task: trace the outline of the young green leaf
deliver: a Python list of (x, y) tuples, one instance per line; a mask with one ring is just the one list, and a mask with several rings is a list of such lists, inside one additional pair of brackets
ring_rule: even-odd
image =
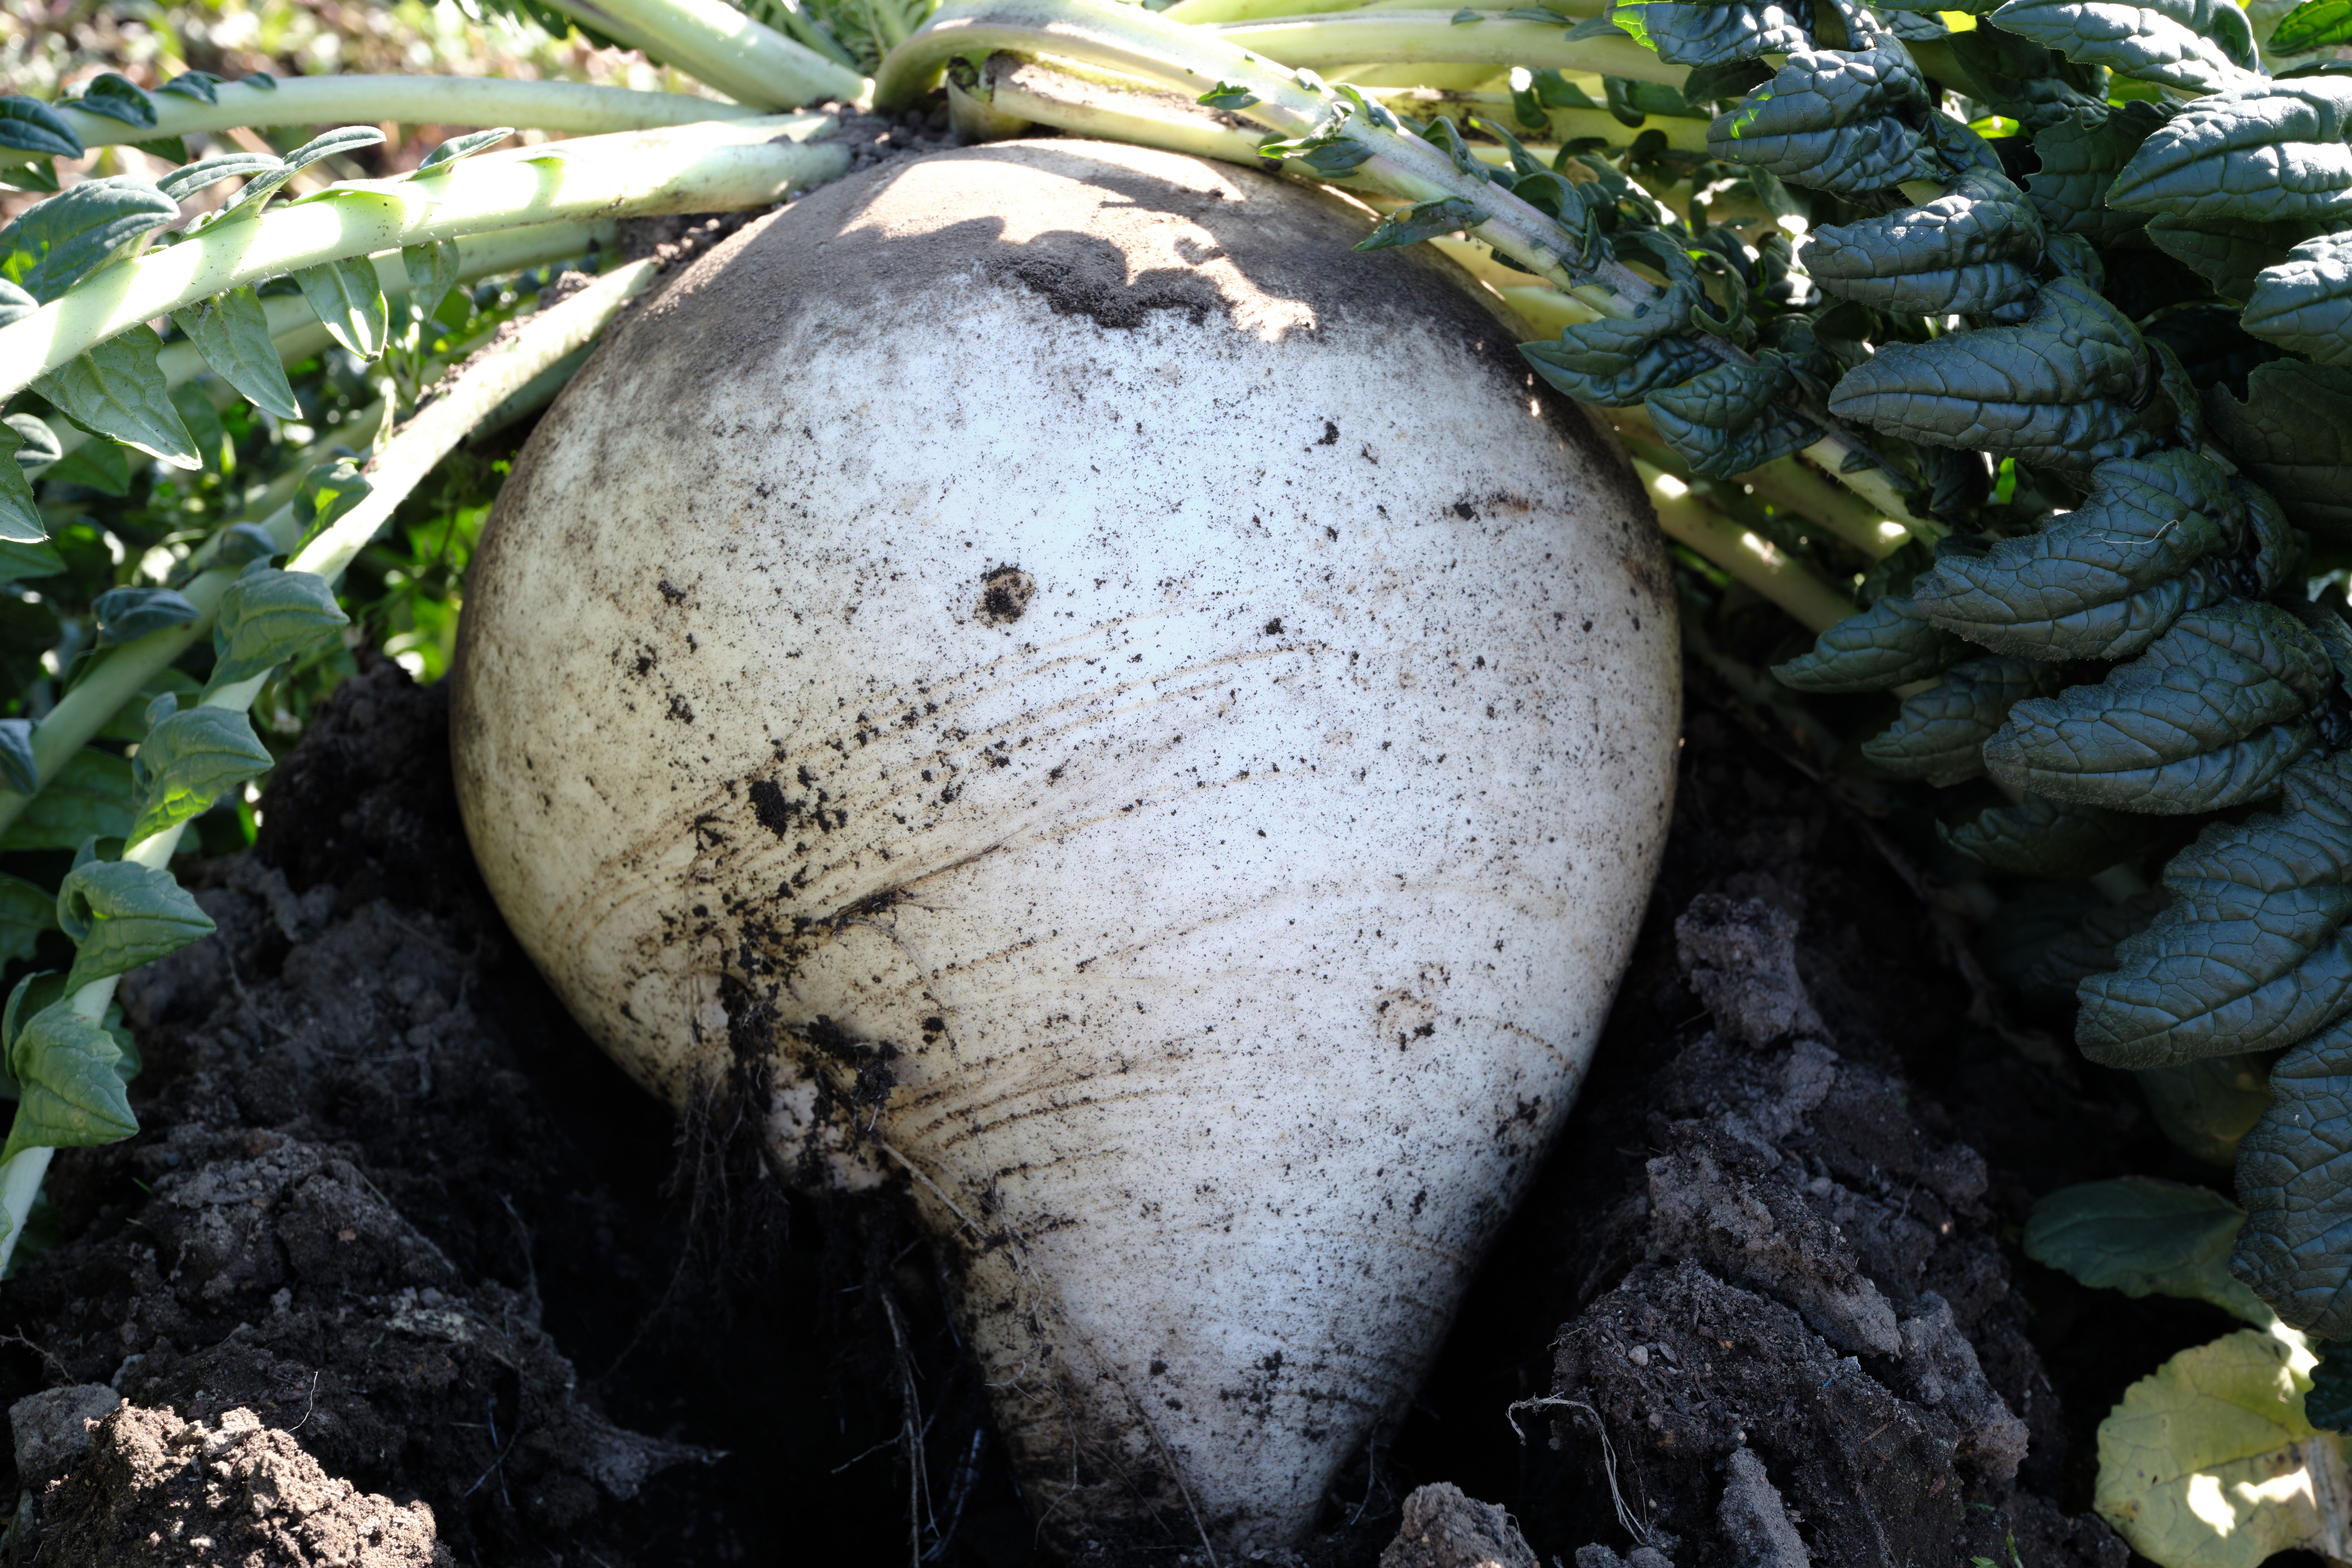
[(21, 718), (0, 719), (0, 784), (29, 797), (39, 789), (38, 770), (31, 742), (32, 727), (31, 721)]
[(351, 458), (339, 458), (314, 467), (306, 476), (292, 506), (300, 529), (296, 548), (305, 545), (361, 503), (373, 490), (372, 485)]
[[(1197, 101), (1209, 108), (1230, 111), (1245, 110), (1260, 101), (1257, 96), (1245, 88), (1224, 82), (1221, 80), (1209, 91), (1201, 95)], [(1471, 19), (1478, 19), (1474, 12)]]
[(2237, 85), (2260, 68), (2245, 10), (2231, 0), (2011, 0), (1991, 15), (1997, 26), (2060, 51), (2072, 60), (2190, 92), (2214, 92)]
[(1465, 198), (1448, 197), (1394, 211), (1381, 218), (1370, 235), (1353, 247), (1361, 251), (1406, 246), (1472, 227), (1487, 221), (1489, 215)]
[(2107, 197), (2110, 206), (2193, 220), (2334, 221), (2352, 213), (2352, 79), (2325, 76), (2290, 80), (2261, 79), (2191, 104), (2150, 135), (2116, 178)]
[(1998, 652), (2046, 659), (2121, 659), (2138, 654), (2189, 610), (2220, 602), (2230, 590), (2213, 576), (2190, 570), (2202, 559), (2238, 548), (2248, 521), (2221, 469), (2193, 452), (2177, 449), (2147, 458), (2113, 459), (2092, 470), (2092, 493), (2078, 508), (2032, 534), (1994, 541), (1982, 553), (1949, 551), (1914, 586), (1921, 613), (1939, 626)]
[(27, 1022), (8, 1051), (8, 1067), (18, 1086), (19, 1104), (0, 1160), (29, 1148), (89, 1146), (120, 1141), (138, 1131), (117, 1067), (121, 1053), (116, 1041), (100, 1021), (75, 1014), (69, 1002), (56, 1002)]
[(1918, 343), (1893, 342), (1846, 374), (1831, 394), (1831, 412), (1916, 442), (1973, 448), (2030, 463), (2084, 466), (2169, 445), (2173, 432), (2154, 422), (2143, 405), (2158, 368), (2130, 319), (2090, 287), (2063, 278), (2040, 289), (2031, 318), (2018, 326), (1988, 327)]
[(154, 103), (145, 91), (118, 73), (107, 72), (85, 83), (79, 96), (63, 100), (68, 106), (82, 111), (112, 119), (139, 130), (152, 130), (158, 123)]
[(2140, 1069), (2136, 1075), (2155, 1121), (2169, 1142), (2196, 1159), (2226, 1169), (2235, 1169), (2242, 1142), (2273, 1101), (2267, 1080), (2272, 1058), (2268, 1054), (2239, 1053), (2199, 1059), (2181, 1064)]
[(475, 131), (443, 142), (422, 160), (412, 176), (424, 175), (434, 170), (444, 168), (467, 156), (492, 146), (515, 133), (510, 126)]
[(1779, 680), (1799, 690), (1822, 693), (1877, 690), (1936, 677), (1970, 653), (1969, 644), (1927, 621), (1908, 596), (1892, 595), (1822, 633), (1811, 651), (1773, 668)]
[(330, 261), (298, 270), (293, 276), (308, 303), (337, 343), (364, 361), (380, 357), (388, 342), (389, 308), (373, 263), (363, 256)]
[(2284, 779), (2286, 810), (2210, 826), (2168, 866), (2163, 879), (2174, 900), (2143, 930), (2116, 945), (2114, 972), (2089, 976), (2080, 985), (2076, 1040), (2089, 1058), (2106, 1066), (2141, 1068), (2290, 1046), (2352, 1008), (2352, 940), (2342, 928), (2352, 916), (2352, 766), (2338, 756), (2296, 766)]
[(44, 420), (30, 414), (15, 414), (0, 421), (16, 433), (21, 444), (16, 451), (16, 461), (24, 468), (33, 468), (56, 461), (64, 455), (61, 443)]
[(2023, 181), (2030, 200), (2052, 231), (2080, 236), (2103, 247), (2119, 244), (2148, 224), (2146, 215), (2116, 211), (2106, 205), (2107, 189), (2150, 134), (2164, 122), (2164, 112), (2152, 104), (2135, 100), (2112, 109), (2105, 105), (2078, 110), (2034, 133), (2033, 147), (2040, 167)]
[(24, 962), (32, 958), (39, 936), (46, 931), (56, 929), (54, 895), (37, 885), (13, 875), (0, 874), (0, 963)]
[(1924, 82), (1898, 43), (1893, 48), (1848, 53), (1792, 48), (1770, 84), (1709, 125), (1707, 142), (1709, 154), (1730, 163), (1763, 168), (1790, 183), (1843, 195), (1875, 190), (1909, 179), (1932, 178), (1937, 171), (1933, 151), (1902, 118), (1929, 108)]
[(432, 318), (457, 280), (459, 267), (458, 247), (454, 240), (403, 247), (401, 255), (411, 286), (405, 300), (405, 312), (410, 323), (420, 326)]
[(2176, 1355), (2153, 1375), (2133, 1385), (2099, 1427), (2096, 1510), (2137, 1552), (2157, 1563), (2208, 1568), (2254, 1568), (2280, 1552), (2317, 1547), (2332, 1557), (2347, 1548), (2335, 1508), (2320, 1502), (2339, 1493), (2342, 1464), (2334, 1437), (2316, 1433), (2304, 1415), (2311, 1353), (2271, 1332), (2248, 1328)]
[(2338, 47), (2352, 41), (2352, 0), (2305, 0), (2284, 17), (2273, 31), (2266, 47), (2273, 55), (2289, 56)]
[(216, 89), (223, 79), (206, 72), (191, 70), (184, 72), (160, 85), (156, 91), (175, 95), (210, 105), (217, 105)]
[(241, 152), (205, 159), (173, 170), (156, 182), (157, 188), (175, 202), (184, 201), (195, 193), (225, 180), (252, 176), (282, 167), (282, 162), (271, 154)]
[(207, 222), (220, 222), (259, 216), (280, 189), (306, 166), (328, 155), (381, 142), (384, 134), (375, 128), (353, 126), (330, 131), (286, 154), (278, 166), (258, 174)]
[(2309, 240), (2296, 246), (2284, 262), (2263, 272), (2247, 300), (2242, 320), (2246, 331), (2322, 364), (2352, 365), (2352, 233)]
[(132, 862), (93, 860), (77, 866), (66, 878), (58, 894), (58, 923), (79, 946), (67, 982), (68, 991), (136, 968), (172, 953), (213, 932), (214, 923), (166, 870)]
[(46, 304), (82, 279), (110, 263), (138, 239), (178, 216), (178, 204), (152, 184), (124, 175), (83, 181), (31, 207), (0, 232), (0, 276)]
[(2039, 1264), (2063, 1271), (2091, 1289), (2113, 1289), (2133, 1298), (2158, 1295), (2207, 1301), (2257, 1327), (2268, 1327), (2274, 1316), (2251, 1290), (2229, 1273), (2228, 1260), (2245, 1214), (2217, 1192), (2139, 1175), (2063, 1187), (2035, 1202), (2022, 1237), (2023, 1252)]
[(123, 586), (110, 589), (98, 596), (92, 606), (101, 646), (125, 642), (175, 626), (187, 624), (198, 618), (198, 608), (176, 590), (153, 587)]
[(1952, 667), (1936, 686), (1906, 699), (1893, 726), (1862, 742), (1863, 754), (1882, 770), (1896, 777), (1922, 779), (1939, 786), (1959, 783), (1985, 772), (1984, 743), (1999, 730), (2012, 705), (2056, 688), (2056, 673), (2051, 667), (2016, 658), (1993, 658), (1970, 660)]
[(85, 155), (86, 148), (69, 124), (47, 103), (20, 95), (0, 98), (0, 146), (38, 155), (78, 159)]
[(2336, 683), (2335, 672), (2320, 642), (2284, 610), (2264, 603), (2233, 602), (2186, 613), (2134, 662), (2116, 668), (2098, 685), (2075, 686), (2054, 698), (2021, 704), (1985, 749), (1987, 765), (1998, 782), (2063, 801), (2166, 815), (2220, 809), (2264, 797), (2287, 768), (2316, 743), (2310, 711)]
[(270, 335), (266, 314), (252, 287), (237, 288), (173, 314), (173, 319), (214, 371), (253, 404), (280, 419), (299, 419), (301, 414)]
[(92, 837), (121, 837), (128, 831), (132, 816), (133, 791), (130, 763), (103, 751), (86, 748), (73, 754), (0, 836), (0, 850), (75, 848)]
[(47, 537), (45, 524), (18, 457), (26, 440), (22, 432), (11, 424), (0, 424), (0, 542), (29, 544), (39, 542)]
[(2216, 437), (2252, 479), (2276, 497), (2291, 521), (2333, 546), (2352, 541), (2352, 367), (2311, 365), (2283, 359), (2252, 369), (2242, 402), (2225, 386), (2215, 386), (2205, 400), (2205, 412)]
[(1956, 826), (1938, 823), (1938, 834), (1950, 847), (2000, 872), (2056, 880), (2070, 880), (2096, 875), (2146, 846), (2151, 837), (2146, 820), (2090, 806), (2065, 805), (2027, 794), (2016, 805), (1990, 806)]
[(1793, 410), (1799, 388), (1784, 360), (1769, 351), (1758, 363), (1719, 363), (1681, 385), (1655, 389), (1644, 400), (1660, 437), (1702, 478), (1727, 479), (1809, 447), (1822, 437), (1821, 427)]
[(1571, 398), (1614, 408), (1639, 402), (1656, 387), (1685, 382), (1719, 361), (1703, 345), (1687, 335), (1698, 288), (1696, 270), (1687, 258), (1677, 256), (1667, 262), (1670, 284), (1663, 297), (1652, 302), (1646, 315), (1633, 321), (1605, 319), (1564, 327), (1558, 341), (1522, 343), (1519, 350), (1539, 377)]
[(243, 710), (214, 706), (196, 706), (159, 719), (142, 743), (134, 764), (134, 776), (142, 788), (138, 811), (125, 842), (132, 845), (204, 813), (223, 795), (273, 767), (275, 758), (257, 738)]
[(1891, 215), (1815, 230), (1805, 256), (1806, 268), (1825, 293), (1893, 314), (1975, 314), (2031, 297), (2044, 246), (2041, 217), (2014, 184), (1997, 171), (1969, 170), (1942, 197)]
[(34, 388), (79, 425), (125, 443), (180, 468), (201, 468), (202, 458), (171, 397), (171, 388), (157, 361), (163, 340), (143, 322), (99, 343), (91, 351), (33, 383)]
[(314, 573), (288, 571), (258, 564), (249, 567), (224, 594), (217, 611), (215, 639), (218, 657), (208, 689), (214, 690), (260, 675), (282, 662), (301, 657), (333, 637), (349, 620), (337, 604), (331, 585)]

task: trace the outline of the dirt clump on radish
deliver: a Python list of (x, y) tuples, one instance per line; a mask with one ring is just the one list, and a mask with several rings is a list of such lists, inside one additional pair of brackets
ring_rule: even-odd
[(619, 327), (535, 431), (487, 528), (466, 603), (454, 715), (460, 798), (485, 876), (519, 937), (590, 1034), (673, 1104), (727, 1084), (766, 1122), (780, 1168), (820, 1185), (896, 1190), (924, 1217), (1039, 1527), (1065, 1551), (1128, 1538), (1239, 1553), (1287, 1550), (1311, 1531), (1339, 1468), (1410, 1399), (1474, 1265), (1569, 1110), (1643, 908), (1670, 803), (1679, 661), (1660, 535), (1614, 437), (1533, 382), (1507, 331), (1438, 265), (1410, 252), (1355, 253), (1363, 221), (1328, 197), (1249, 172), (1133, 147), (1041, 141), (900, 161), (823, 189), (727, 241)]

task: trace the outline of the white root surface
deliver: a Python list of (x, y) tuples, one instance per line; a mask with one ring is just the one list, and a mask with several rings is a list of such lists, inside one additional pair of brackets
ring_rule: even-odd
[(515, 931), (591, 1033), (660, 1094), (764, 1084), (774, 1152), (802, 1180), (900, 1184), (934, 1228), (1026, 1494), (1064, 1542), (1144, 1529), (1238, 1551), (1285, 1546), (1312, 1527), (1333, 1474), (1414, 1392), (1480, 1256), (1570, 1108), (1630, 948), (1665, 836), (1679, 712), (1675, 609), (1655, 524), (1614, 439), (1531, 385), (1504, 331), (1411, 253), (1351, 254), (1361, 226), (1318, 196), (1255, 174), (1152, 151), (1064, 142), (1013, 143), (894, 163), (818, 193), (717, 249), (613, 335), (535, 433), (499, 502), (468, 587), (457, 693), (458, 787), (478, 857)]

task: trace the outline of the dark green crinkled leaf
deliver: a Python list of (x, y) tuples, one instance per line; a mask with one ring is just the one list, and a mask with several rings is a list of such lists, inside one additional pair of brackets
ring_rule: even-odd
[(0, 837), (0, 850), (76, 848), (91, 837), (121, 837), (127, 832), (132, 817), (133, 792), (130, 763), (110, 752), (86, 748), (72, 755)]
[(1989, 807), (1958, 825), (1938, 824), (1939, 837), (1955, 849), (2000, 872), (2067, 881), (2095, 875), (2137, 852), (2149, 841), (2149, 826), (2144, 819), (2078, 805), (2063, 805), (2028, 794), (2015, 805)]
[(25, 442), (24, 435), (11, 425), (0, 424), (0, 542), (31, 544), (46, 539), (46, 529), (34, 495), (17, 456)]
[(2134, 1299), (2157, 1294), (2207, 1301), (2257, 1325), (2267, 1325), (2272, 1315), (2244, 1286), (2231, 1277), (2225, 1263), (2244, 1215), (2237, 1206), (2215, 1192), (2140, 1175), (2061, 1188), (2035, 1203), (2022, 1237), (2023, 1251), (2034, 1261), (2066, 1273), (2095, 1289), (2116, 1289)]
[(152, 130), (157, 124), (155, 107), (148, 93), (118, 73), (109, 72), (87, 81), (79, 96), (63, 100), (67, 107), (114, 120), (140, 130)]
[(2191, 92), (2216, 92), (2242, 81), (2258, 65), (2250, 22), (2236, 0), (2010, 0), (1991, 15), (1998, 26), (2057, 50), (2072, 60)]
[(2136, 1076), (2155, 1121), (2168, 1140), (2196, 1159), (2227, 1169), (2235, 1166), (2242, 1141), (2272, 1103), (2267, 1081), (2272, 1058), (2268, 1053), (2240, 1053), (2203, 1058), (2175, 1066), (2140, 1069)]
[(2146, 215), (2116, 211), (2106, 205), (2107, 188), (2147, 138), (2164, 121), (2164, 111), (2145, 101), (2132, 101), (2113, 109), (2103, 106), (2077, 110), (2034, 133), (2033, 149), (2040, 167), (2023, 181), (2030, 200), (2052, 231), (2081, 236), (2097, 246), (2114, 246), (2147, 225)]
[(125, 841), (132, 845), (200, 815), (226, 792), (272, 768), (273, 755), (256, 735), (243, 710), (198, 705), (159, 719), (141, 744), (133, 772), (142, 787), (138, 813)]
[(2221, 384), (2206, 393), (2203, 410), (2215, 436), (2251, 478), (2282, 502), (2290, 520), (2323, 542), (2338, 547), (2352, 542), (2352, 369), (2283, 360), (2257, 366), (2251, 374), (2243, 402)]
[(33, 206), (0, 231), (0, 277), (27, 291), (37, 301), (47, 303), (107, 264), (136, 241), (178, 216), (178, 205), (152, 184), (125, 175), (83, 181)]
[(168, 871), (127, 861), (90, 860), (76, 867), (66, 878), (58, 895), (58, 925), (79, 945), (67, 984), (69, 992), (160, 959), (211, 933), (215, 924)]
[(2145, 928), (2171, 900), (2170, 892), (2159, 888), (2090, 911), (2066, 934), (2049, 942), (2026, 968), (2017, 983), (2021, 993), (2048, 1004), (2074, 1008), (2079, 984), (2085, 979), (2114, 968), (2116, 944)]
[(195, 605), (175, 590), (154, 587), (126, 586), (110, 589), (99, 595), (92, 607), (101, 644), (121, 643), (196, 619), (199, 614)]
[(163, 341), (153, 330), (142, 323), (111, 337), (55, 372), (36, 380), (33, 387), (77, 424), (143, 451), (177, 468), (201, 468), (203, 458), (173, 401), (168, 383), (157, 362)]
[(2242, 314), (2246, 331), (2322, 364), (2352, 365), (2352, 232), (2307, 241), (2295, 247), (2285, 261), (2261, 274)]
[(84, 156), (87, 150), (70, 125), (46, 102), (18, 95), (0, 98), (0, 146), (43, 156), (79, 158)]
[(1846, 374), (1831, 395), (1831, 412), (1916, 442), (1978, 449), (2024, 462), (2083, 466), (2158, 448), (2173, 437), (2141, 406), (2157, 369), (2134, 324), (2120, 310), (2078, 281), (2061, 278), (2040, 289), (2031, 318), (2020, 325), (1984, 328), (1918, 343), (1894, 342)]
[(2086, 1056), (2105, 1066), (2142, 1068), (2288, 1046), (2352, 1009), (2352, 943), (2342, 928), (2352, 913), (2352, 764), (2341, 754), (2300, 764), (2284, 774), (2284, 812), (2256, 814), (2242, 823), (2214, 823), (2168, 864), (2162, 880), (2174, 900), (2144, 931), (2116, 944), (2114, 971), (2084, 980), (2075, 1034)]
[(293, 275), (307, 302), (335, 341), (351, 353), (365, 361), (379, 357), (388, 344), (389, 308), (372, 261), (362, 256), (331, 261), (298, 270)]
[(2305, 1396), (2305, 1420), (2315, 1428), (2340, 1433), (2352, 1431), (2352, 1348), (2323, 1342), (2313, 1348), (2323, 1353), (2320, 1362), (2311, 1370), (2312, 1386)]
[(173, 319), (215, 373), (254, 404), (280, 419), (293, 420), (301, 417), (284, 369), (270, 335), (267, 316), (252, 287), (239, 288), (174, 313)]
[(1970, 654), (1969, 644), (1926, 621), (1908, 596), (1890, 595), (1822, 633), (1811, 650), (1773, 668), (1776, 676), (1787, 686), (1811, 692), (1842, 692), (1882, 689), (1935, 677)]
[(258, 564), (248, 568), (224, 594), (216, 616), (215, 640), (218, 658), (207, 689), (211, 691), (260, 675), (282, 662), (299, 658), (332, 638), (349, 620), (337, 604), (331, 585), (315, 573), (288, 571)]
[(1658, 55), (1664, 63), (1707, 68), (1756, 60), (1765, 54), (1811, 47), (1811, 38), (1800, 18), (1777, 4), (1652, 4), (1618, 5), (1610, 19)]
[(1793, 49), (1773, 80), (1708, 127), (1708, 152), (1726, 162), (1761, 168), (1791, 184), (1843, 195), (1872, 191), (1908, 179), (1933, 177), (1937, 171), (1932, 150), (1903, 116), (1923, 116), (1929, 107), (1924, 83), (1906, 55), (1885, 49), (1853, 53)]
[(2352, 214), (2352, 146), (2347, 146), (2347, 130), (2352, 130), (2352, 79), (2316, 77), (2289, 80), (2262, 80), (2191, 103), (2148, 137), (2118, 176), (2107, 195), (2110, 206), (2197, 221), (2224, 218), (2268, 222), (2336, 220)]
[(2290, 1323), (2332, 1339), (2352, 1338), (2352, 1020), (2344, 1020), (2294, 1046), (2272, 1066), (2272, 1105), (2241, 1143), (2237, 1184), (2249, 1215), (2231, 1263), (2232, 1272)]
[(8, 1065), (17, 1085), (19, 1104), (0, 1160), (29, 1148), (93, 1146), (129, 1138), (138, 1131), (118, 1068), (121, 1050), (100, 1021), (76, 1014), (69, 999), (52, 1004), (26, 1024), (10, 1048)]
[(1469, 228), (1486, 221), (1489, 215), (1465, 198), (1452, 197), (1423, 203), (1383, 216), (1369, 237), (1353, 247), (1360, 251), (1402, 247)]
[(1784, 361), (1769, 353), (1759, 363), (1720, 363), (1681, 385), (1653, 390), (1644, 401), (1660, 437), (1702, 478), (1727, 479), (1806, 447), (1821, 438), (1821, 427), (1793, 411), (1799, 389)]
[(2091, 471), (2092, 493), (2077, 508), (2032, 534), (1994, 541), (1983, 553), (1947, 552), (1914, 586), (1921, 613), (1941, 626), (1998, 652), (2043, 659), (2121, 659), (2139, 653), (2187, 611), (2217, 602), (2229, 594), (2223, 580), (2190, 570), (2207, 557), (2238, 549), (2249, 521), (2221, 468), (2191, 451), (2176, 449), (2144, 458), (2112, 459)]
[(270, 154), (240, 152), (205, 159), (173, 170), (157, 181), (157, 188), (174, 201), (184, 201), (195, 193), (227, 179), (247, 177), (282, 167), (281, 161)]
[(1891, 313), (1910, 315), (1975, 314), (2032, 296), (2043, 249), (2042, 222), (2014, 184), (1997, 172), (1969, 170), (1941, 198), (1885, 216), (1814, 230), (1804, 258), (1806, 269), (1825, 293)]
[(2285, 262), (2294, 247), (2311, 237), (2314, 224), (2302, 220), (2273, 223), (2218, 218), (2191, 223), (2172, 217), (2158, 217), (2147, 224), (2146, 233), (2158, 247), (2206, 279), (2222, 298), (2242, 301), (2251, 297), (2261, 271)]
[(1633, 321), (1603, 320), (1564, 327), (1559, 341), (1521, 343), (1520, 351), (1539, 377), (1573, 399), (1618, 408), (1641, 401), (1652, 390), (1688, 380), (1719, 362), (1714, 353), (1686, 333), (1697, 287), (1694, 274), (1676, 279), (1643, 319)]
[(1957, 58), (1986, 108), (2018, 121), (2027, 132), (2036, 134), (2072, 117), (2103, 111), (2103, 96), (2074, 79), (2087, 74), (2045, 47), (1986, 21), (1973, 29), (1954, 35), (1945, 45)]
[(1954, 665), (1934, 687), (1906, 699), (1893, 726), (1862, 743), (1862, 753), (1885, 772), (1898, 777), (1918, 778), (1942, 787), (1984, 773), (1984, 744), (1998, 731), (2013, 704), (2054, 689), (2057, 678), (2051, 667), (2016, 658), (1989, 657)]
[(38, 938), (44, 931), (56, 928), (54, 895), (41, 886), (12, 875), (0, 874), (0, 963), (24, 962), (32, 958)]
[(2233, 602), (2189, 612), (2132, 663), (2115, 668), (2100, 684), (2072, 687), (2057, 697), (2021, 705), (1984, 749), (1989, 771), (2004, 785), (2061, 800), (2164, 816), (2216, 810), (2262, 798), (2317, 740), (2310, 711), (2335, 684), (2335, 672), (2319, 640), (2284, 611), (2263, 603)]

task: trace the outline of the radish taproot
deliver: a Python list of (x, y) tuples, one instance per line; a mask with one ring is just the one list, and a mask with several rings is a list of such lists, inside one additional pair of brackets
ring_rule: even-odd
[(751, 1092), (781, 1169), (808, 1183), (898, 1184), (929, 1225), (1023, 1487), (1049, 1537), (1066, 1546), (1132, 1527), (1244, 1551), (1287, 1546), (1313, 1524), (1332, 1475), (1412, 1394), (1478, 1258), (1570, 1107), (1629, 950), (1664, 841), (1679, 719), (1675, 606), (1645, 494), (1605, 427), (1531, 382), (1506, 331), (1416, 252), (1350, 253), (1363, 223), (1327, 196), (1248, 172), (1132, 146), (1005, 142), (869, 170), (746, 228), (620, 325), (534, 433), (496, 504), (466, 601), (454, 711), (460, 799), (483, 871), (521, 942), (602, 1046), (670, 1100)]

